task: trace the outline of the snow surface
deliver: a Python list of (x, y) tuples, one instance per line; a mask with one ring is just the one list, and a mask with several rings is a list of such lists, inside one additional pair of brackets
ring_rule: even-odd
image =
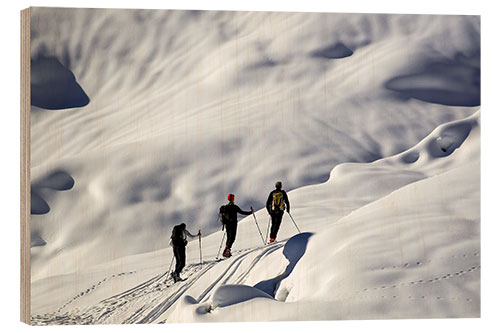
[[(32, 322), (36, 324), (297, 320), (474, 317), (480, 316), (480, 170), (479, 17), (467, 16), (396, 15), (62, 9), (33, 8), (32, 57), (34, 99), (32, 103)], [(264, 247), (252, 215), (240, 221), (233, 256), (223, 261), (216, 259), (222, 235), (216, 215), (228, 192), (236, 193), (236, 203), (245, 210), (253, 205), (261, 232), (268, 230), (268, 216), (263, 203), (276, 180), (282, 180), (291, 200), (292, 212), (301, 234), (286, 214), (276, 243)], [(199, 260), (198, 241), (189, 244), (183, 282), (173, 284), (168, 274), (172, 255), (167, 243), (173, 225), (186, 222), (191, 233), (202, 228), (203, 265)]]

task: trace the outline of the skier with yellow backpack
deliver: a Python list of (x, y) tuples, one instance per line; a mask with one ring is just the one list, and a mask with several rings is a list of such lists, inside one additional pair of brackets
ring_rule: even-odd
[(268, 197), (266, 204), (266, 208), (272, 220), (269, 243), (273, 243), (275, 241), (282, 219), (285, 209), (290, 214), (290, 205), (287, 194), (282, 188), (282, 184), (279, 180), (275, 185), (276, 189), (271, 192)]

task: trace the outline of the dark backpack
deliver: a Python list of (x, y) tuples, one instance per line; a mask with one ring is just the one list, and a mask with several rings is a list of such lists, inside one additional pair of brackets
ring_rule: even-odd
[(230, 219), (228, 209), (225, 208), (227, 208), (226, 205), (224, 205), (220, 207), (220, 212), (219, 210), (221, 222), (222, 224), (226, 224)]
[(172, 240), (172, 244), (178, 246), (187, 244), (187, 242), (184, 238), (184, 233), (181, 226), (179, 225), (173, 227), (171, 238)]

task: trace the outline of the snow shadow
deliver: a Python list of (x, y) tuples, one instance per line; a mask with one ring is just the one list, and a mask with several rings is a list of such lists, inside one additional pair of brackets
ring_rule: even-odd
[(32, 231), (31, 234), (31, 247), (39, 247), (44, 246), (47, 244), (45, 240), (42, 237), (39, 232), (35, 231)]
[(335, 59), (339, 59), (351, 56), (353, 54), (353, 50), (352, 50), (339, 41), (338, 43), (329, 46), (312, 52), (311, 55), (313, 57), (318, 58)]
[(407, 164), (415, 163), (419, 158), (420, 157), (420, 153), (417, 151), (411, 151), (409, 152), (404, 154), (401, 159), (402, 161), (403, 162)]
[(127, 191), (129, 194), (127, 200), (128, 204), (135, 204), (143, 201), (162, 202), (166, 200), (171, 196), (172, 190), (172, 178), (167, 174), (158, 175), (153, 173), (139, 176), (132, 180), (130, 187)]
[(72, 189), (74, 186), (75, 182), (72, 176), (64, 170), (56, 170), (39, 180), (31, 184), (31, 214), (36, 215), (42, 215), (50, 212), (50, 208), (44, 196), (50, 195), (55, 191), (66, 191)]
[(70, 190), (74, 186), (75, 182), (73, 178), (66, 172), (62, 170), (56, 170), (51, 173), (36, 183), (36, 186), (40, 188), (41, 187), (49, 188), (53, 190), (62, 191)]
[(402, 98), (413, 98), (427, 102), (452, 106), (467, 106), (471, 107), (480, 105), (480, 53), (478, 52), (474, 56), (466, 57), (461, 54), (456, 55), (453, 59), (430, 62), (424, 65), (419, 71), (409, 74), (397, 76), (391, 79), (385, 83), (385, 88), (395, 92)]
[(40, 194), (38, 194), (38, 190), (37, 188), (32, 186), (31, 189), (31, 214), (34, 215), (41, 215), (46, 214), (50, 212), (50, 207), (46, 201), (44, 200)]
[(40, 57), (35, 59), (31, 58), (31, 105), (50, 110), (65, 109), (78, 107), (82, 107), (88, 104), (90, 100), (88, 96), (77, 82), (73, 73), (67, 68), (55, 57)]
[(472, 128), (471, 124), (467, 123), (461, 123), (448, 126), (444, 131), (442, 131), (438, 137), (430, 141), (427, 146), (427, 150), (432, 157), (436, 158), (445, 157), (450, 155), (458, 148), (459, 148), (469, 135)]
[(289, 276), (295, 267), (298, 262), (302, 257), (305, 253), (309, 239), (313, 234), (309, 232), (304, 232), (296, 235), (289, 239), (285, 245), (283, 250), (283, 254), (289, 262), (283, 273), (274, 278), (257, 283), (254, 288), (258, 289), (271, 296), (274, 298), (279, 282), (283, 280)]
[(274, 67), (280, 64), (269, 57), (266, 56), (262, 59), (252, 64), (247, 67), (247, 70), (253, 71), (254, 70), (265, 69)]

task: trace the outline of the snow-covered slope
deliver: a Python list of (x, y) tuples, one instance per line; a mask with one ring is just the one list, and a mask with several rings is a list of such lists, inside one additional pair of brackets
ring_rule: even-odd
[[(292, 213), (302, 229), (300, 234), (288, 219), (279, 232), (284, 241), (262, 247), (254, 221), (250, 217), (241, 221), (235, 257), (222, 261), (213, 259), (218, 251), (220, 232), (203, 239), (204, 261), (200, 266), (197, 247), (191, 245), (188, 251), (189, 264), (184, 273), (188, 281), (175, 284), (167, 276), (170, 251), (161, 251), (126, 258), (88, 272), (82, 280), (89, 281), (93, 275), (95, 284), (71, 298), (61, 280), (50, 279), (41, 283), (55, 287), (40, 296), (44, 298), (55, 291), (67, 301), (57, 309), (47, 306), (45, 310), (57, 311), (34, 318), (35, 323), (129, 323), (225, 321), (416, 318), (478, 317), (480, 313), (480, 249), (479, 112), (469, 118), (441, 125), (421, 142), (403, 153), (371, 163), (338, 165), (327, 183), (290, 191), (290, 200), (303, 203)], [(343, 208), (339, 195), (345, 200), (359, 196), (358, 188), (350, 192), (344, 186), (344, 181), (363, 179), (373, 196), (370, 203), (362, 205), (343, 218), (335, 219), (335, 210)], [(261, 230), (266, 227), (263, 211), (257, 213)], [(82, 279), (82, 275), (65, 277), (68, 285)], [(398, 181), (392, 182), (383, 178), (388, 171)], [(408, 155), (419, 156), (410, 166)], [(446, 153), (442, 144), (446, 137)]]
[[(32, 104), (32, 248), (33, 314), (58, 312), (63, 322), (154, 322), (192, 320), (231, 320), (470, 316), (478, 316), (479, 168), (479, 17), (398, 15), (55, 9), (35, 8), (32, 15)], [(214, 260), (222, 238), (216, 215), (228, 192), (233, 192), (240, 207), (261, 209), (275, 181), (282, 180), (292, 202), (292, 213), (303, 232), (300, 236), (286, 215), (276, 244), (264, 248), (252, 216), (240, 222), (235, 249), (240, 254), (221, 263)], [(188, 248), (187, 282), (173, 286), (166, 279), (171, 256), (167, 245), (172, 226), (185, 221), (192, 232), (202, 228), (205, 265), (195, 264), (199, 255), (197, 243)], [(401, 297), (416, 296), (438, 296), (447, 301), (413, 312)], [(397, 287), (398, 295), (382, 293), (381, 285), (409, 283), (441, 273), (438, 283), (417, 284), (420, 289)], [(448, 281), (472, 280), (446, 289), (440, 297), (426, 288), (441, 284), (454, 269), (473, 271)], [(262, 231), (267, 229), (268, 214), (262, 209), (255, 214)], [(241, 318), (236, 309), (255, 306), (255, 316)], [(303, 305), (315, 309), (325, 303), (326, 311), (296, 313)], [(448, 255), (459, 255), (454, 246), (469, 257), (461, 261), (445, 260)], [(452, 302), (454, 292), (464, 296), (468, 303)], [(335, 310), (342, 303), (360, 311)], [(268, 312), (261, 303), (284, 310)], [(397, 297), (389, 306), (382, 297)], [(119, 295), (134, 286), (133, 292)], [(52, 323), (53, 315), (43, 316)]]
[[(480, 269), (479, 186), (479, 140), (478, 115), (466, 120), (448, 124), (439, 128), (417, 146), (405, 153), (419, 153), (422, 159), (420, 169), (437, 170), (436, 165), (447, 160), (448, 171), (428, 176), (424, 180), (412, 182), (357, 210), (332, 224), (327, 223), (320, 207), (309, 201), (309, 220), (316, 220), (318, 228), (312, 237), (305, 232), (289, 239), (280, 254), (288, 265), (272, 278), (260, 281), (249, 278), (244, 282), (257, 288), (272, 292), (273, 299), (258, 297), (249, 304), (244, 300), (247, 293), (237, 290), (229, 298), (222, 287), (215, 291), (208, 305), (195, 303), (188, 297), (168, 320), (191, 321), (216, 321), (277, 320), (366, 319), (394, 318), (479, 317), (480, 305), (479, 273)], [(379, 169), (390, 168), (395, 177), (404, 176), (404, 162), (398, 166), (394, 163), (400, 155), (375, 162)], [(376, 179), (378, 173), (371, 172), (375, 166), (363, 164), (357, 167), (373, 178), (367, 182), (389, 190), (392, 184)], [(453, 134), (457, 136), (448, 142), (459, 149), (455, 152), (435, 150), (437, 139)], [(316, 186), (316, 192), (330, 198), (336, 181), (332, 178), (329, 183)], [(272, 264), (268, 262), (252, 269), (267, 271)], [(227, 308), (216, 306), (228, 299), (235, 305)], [(303, 222), (305, 209), (296, 213)], [(203, 312), (205, 308), (215, 309), (211, 313)], [(247, 315), (250, 308), (252, 313), (251, 320)], [(298, 196), (301, 190), (293, 192)], [(462, 146), (466, 137), (468, 142)]]

